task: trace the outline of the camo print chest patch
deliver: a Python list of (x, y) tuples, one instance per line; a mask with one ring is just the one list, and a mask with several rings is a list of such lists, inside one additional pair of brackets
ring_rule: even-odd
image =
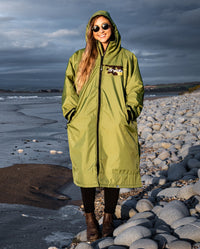
[(121, 66), (105, 65), (106, 67), (107, 73), (109, 74), (113, 74), (115, 76), (119, 75), (123, 75), (123, 67)]

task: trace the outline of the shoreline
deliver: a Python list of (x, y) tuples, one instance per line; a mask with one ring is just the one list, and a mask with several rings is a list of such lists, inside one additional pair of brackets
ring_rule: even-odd
[[(22, 153), (21, 156), (18, 152), (19, 158), (21, 162), (17, 164), (14, 164), (0, 168), (0, 176), (1, 181), (0, 186), (0, 203), (21, 204), (28, 204), (32, 205), (30, 195), (27, 199), (30, 201), (28, 202), (21, 200), (19, 196), (17, 198), (17, 190), (13, 196), (12, 195), (14, 193), (8, 193), (2, 190), (6, 189), (6, 186), (9, 186), (20, 180), (18, 179), (13, 179), (15, 173), (17, 178), (16, 170), (20, 167), (22, 173), (26, 174), (26, 179), (30, 178), (37, 179), (37, 169), (34, 173), (33, 164), (39, 171), (41, 166), (41, 170), (46, 170), (46, 175), (44, 174), (42, 180), (42, 175), (39, 181), (43, 181), (43, 188), (42, 190), (38, 183), (30, 190), (31, 186), (26, 186), (27, 190), (26, 189), (26, 194), (28, 193), (40, 196), (41, 198), (40, 202), (44, 201), (44, 204), (38, 204), (39, 202), (35, 204), (33, 200), (33, 205), (40, 207), (46, 207), (50, 205), (49, 209), (56, 209), (62, 206), (67, 205), (81, 205), (81, 199), (80, 192), (76, 195), (80, 197), (74, 199), (71, 193), (76, 193), (78, 189), (73, 183), (72, 174), (71, 169), (63, 165), (47, 164), (37, 163), (37, 161), (28, 163), (29, 159), (23, 162), (22, 157)], [(48, 188), (48, 182), (45, 182), (50, 171), (51, 171), (50, 167), (58, 169), (54, 173), (54, 179), (52, 181), (51, 186), (49, 190), (44, 188)], [(66, 179), (62, 179), (62, 183), (60, 186), (55, 180), (57, 175), (59, 177), (62, 170), (66, 175)], [(143, 101), (150, 101), (169, 98), (170, 97), (164, 96), (154, 96), (156, 97), (147, 98)], [(41, 142), (37, 141), (32, 144), (32, 146), (36, 144), (38, 148), (37, 151), (40, 151), (39, 146)], [(30, 145), (25, 147), (32, 147), (30, 146), (31, 141), (26, 140), (23, 145)], [(13, 176), (9, 180), (9, 174), (8, 176), (7, 170)], [(2, 179), (2, 175), (6, 175), (6, 180)], [(7, 196), (7, 203), (6, 198), (2, 196), (2, 193)], [(27, 173), (25, 167), (30, 167)], [(49, 199), (48, 204), (45, 203), (46, 199)], [(12, 197), (15, 196), (16, 202), (12, 201), (15, 199)], [(23, 182), (21, 182), (21, 189), (23, 185)], [(25, 169), (25, 172), (22, 172), (22, 169)], [(69, 162), (70, 158), (66, 161)], [(29, 155), (30, 158), (33, 155)], [(59, 198), (59, 192), (61, 196)], [(3, 173), (5, 170), (6, 174)], [(43, 144), (40, 145), (43, 146)]]
[[(36, 248), (45, 249), (51, 246), (73, 248), (69, 246), (79, 232), (84, 231), (85, 223), (82, 206), (79, 202), (78, 188), (72, 184), (71, 169), (66, 132), (66, 122), (62, 116), (60, 108), (60, 100), (42, 99), (23, 99), (19, 101), (14, 100), (2, 102), (2, 108), (0, 114), (3, 118), (0, 124), (2, 139), (1, 143), (0, 168), (0, 185), (2, 184), (0, 195), (4, 195), (13, 201), (14, 195), (25, 198), (21, 204), (0, 204), (0, 218), (3, 225), (0, 229), (0, 238), (3, 248), (28, 249)], [(200, 146), (200, 132), (199, 128), (200, 120), (200, 91), (178, 96), (145, 99), (142, 113), (138, 120), (138, 130), (141, 149), (141, 160), (140, 165), (143, 187), (121, 194), (117, 208), (118, 212), (118, 222), (126, 223), (126, 218), (121, 218), (124, 203), (132, 201), (131, 214), (142, 214), (142, 210), (136, 208), (136, 203), (149, 203), (151, 213), (162, 209), (165, 214), (164, 206), (174, 201), (179, 202), (186, 208), (189, 216), (194, 216), (200, 223), (200, 210), (197, 203), (192, 201), (200, 192), (190, 199), (190, 192), (183, 192), (194, 186), (198, 187), (200, 172), (193, 168), (193, 159), (196, 163), (200, 162), (199, 152)], [(97, 209), (97, 213), (99, 220), (103, 212), (103, 198), (102, 191), (99, 191), (95, 202)], [(181, 198), (177, 197), (178, 191), (186, 193)], [(174, 214), (168, 214), (169, 219)], [(53, 209), (49, 208), (51, 204)]]

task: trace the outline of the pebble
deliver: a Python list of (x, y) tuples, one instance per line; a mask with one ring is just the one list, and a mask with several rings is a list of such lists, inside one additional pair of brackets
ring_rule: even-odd
[(151, 228), (152, 226), (152, 224), (148, 219), (144, 218), (138, 218), (140, 219), (131, 220), (130, 222), (126, 222), (126, 223), (121, 225), (114, 230), (113, 236), (117, 236), (122, 232), (127, 229), (127, 228), (132, 227), (139, 225), (144, 226), (148, 228)]
[(182, 189), (181, 187), (177, 195), (180, 199), (184, 199), (188, 200), (189, 199), (196, 194), (194, 193), (193, 189), (193, 185), (185, 185), (187, 186), (183, 186)]
[(54, 155), (58, 152), (56, 150), (50, 150), (50, 154)]
[(193, 185), (193, 190), (195, 194), (200, 195), (200, 180)]
[(107, 237), (109, 238), (106, 238), (98, 243), (98, 248), (101, 249), (106, 248), (113, 245), (114, 243), (114, 239), (111, 237)]
[(79, 243), (76, 247), (76, 249), (93, 249), (93, 248), (90, 244), (82, 242), (83, 243)]
[(200, 168), (200, 161), (194, 158), (195, 159), (191, 158), (193, 159), (189, 159), (187, 163), (187, 164), (190, 169), (195, 168)]
[(167, 224), (170, 225), (175, 221), (179, 219), (183, 218), (187, 216), (189, 216), (189, 212), (185, 204), (178, 200), (174, 200), (174, 201), (167, 203), (163, 208), (160, 213), (158, 217), (162, 220)]
[(136, 249), (140, 248), (145, 249), (158, 249), (158, 245), (154, 240), (148, 239), (140, 239), (134, 242), (130, 245), (129, 249)]
[(175, 229), (184, 225), (195, 222), (197, 219), (198, 218), (194, 217), (188, 216), (190, 217), (184, 217), (186, 218), (179, 219), (172, 223), (171, 227), (174, 229)]
[(179, 164), (173, 164), (169, 167), (168, 172), (168, 179), (169, 181), (173, 181), (181, 179), (184, 175), (185, 172), (186, 174), (186, 170), (185, 167)]
[(113, 238), (103, 238), (91, 244), (84, 243), (86, 240), (86, 230), (79, 233), (75, 238), (82, 242), (77, 245), (76, 249), (106, 248), (111, 249), (133, 249), (137, 248), (150, 249), (164, 248), (175, 249), (183, 249), (200, 248), (200, 179), (200, 137), (200, 92), (167, 98), (157, 99), (151, 101), (145, 100), (143, 110), (140, 116), (137, 120), (138, 126), (139, 142), (141, 146), (141, 163), (140, 165), (144, 192), (138, 196), (130, 197), (125, 201), (118, 204), (116, 210), (115, 214), (120, 221), (114, 230)]
[(24, 150), (23, 149), (19, 149), (16, 151), (20, 154), (23, 153)]
[(155, 235), (153, 239), (156, 241), (157, 241), (159, 249), (160, 248), (166, 248), (166, 244), (167, 245), (171, 243), (176, 240), (178, 239), (174, 236), (166, 233), (161, 233), (163, 234), (159, 234)]
[(128, 248), (124, 246), (112, 245), (114, 246), (109, 246), (109, 248), (107, 249), (126, 249)]
[(195, 222), (187, 224), (177, 228), (174, 232), (178, 235), (180, 239), (184, 239), (191, 240), (195, 242), (200, 242), (200, 221), (195, 221)]
[(151, 237), (151, 231), (147, 228), (143, 226), (141, 226), (137, 225), (139, 226), (130, 227), (123, 231), (115, 237), (114, 242), (114, 244), (118, 245), (122, 245), (129, 246), (135, 241), (139, 239), (144, 238)]
[(169, 242), (169, 248), (172, 249), (190, 249), (192, 248), (190, 243), (186, 241), (182, 240), (175, 240), (176, 241), (172, 241), (170, 244)]
[(152, 204), (150, 200), (146, 199), (142, 199), (138, 201), (136, 206), (136, 210), (139, 212), (151, 211), (149, 210), (153, 209), (154, 205)]

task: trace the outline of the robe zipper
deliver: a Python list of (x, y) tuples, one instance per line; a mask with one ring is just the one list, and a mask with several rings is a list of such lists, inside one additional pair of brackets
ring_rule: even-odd
[(98, 179), (99, 171), (99, 123), (100, 113), (101, 97), (101, 80), (102, 76), (103, 64), (103, 60), (104, 56), (101, 55), (101, 59), (100, 70), (99, 78), (98, 93), (98, 105), (97, 120), (97, 177)]

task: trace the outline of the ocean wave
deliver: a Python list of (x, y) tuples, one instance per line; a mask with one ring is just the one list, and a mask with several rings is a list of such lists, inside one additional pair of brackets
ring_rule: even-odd
[(54, 95), (50, 96), (46, 95), (1, 95), (0, 98), (0, 102), (9, 101), (35, 101), (33, 100), (38, 101), (36, 100), (41, 101), (47, 100), (51, 101), (56, 100), (54, 101), (59, 100), (63, 97), (60, 95)]
[(8, 96), (5, 98), (10, 99), (34, 99), (39, 97), (37, 96)]

